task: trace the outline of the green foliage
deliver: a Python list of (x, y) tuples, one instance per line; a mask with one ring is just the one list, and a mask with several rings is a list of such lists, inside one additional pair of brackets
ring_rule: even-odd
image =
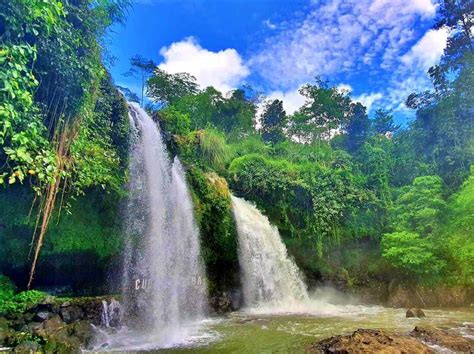
[(52, 216), (58, 221), (56, 225), (52, 225), (49, 232), (49, 241), (44, 250), (44, 257), (52, 256), (54, 258), (61, 255), (64, 257), (70, 254), (92, 254), (100, 261), (105, 262), (112, 257), (119, 254), (122, 243), (122, 232), (120, 223), (117, 219), (118, 213), (118, 202), (114, 196), (105, 196), (99, 192), (89, 191), (88, 194), (71, 202), (70, 208), (73, 212), (63, 215), (58, 219), (57, 215)]
[(383, 202), (385, 206), (389, 206), (391, 199), (390, 178), (394, 163), (393, 150), (394, 145), (392, 140), (388, 139), (384, 136), (376, 136), (364, 143), (357, 155), (357, 159), (361, 169), (366, 179), (366, 184), (369, 189), (374, 191), (379, 199)]
[(208, 129), (203, 131), (200, 131), (198, 137), (199, 143), (200, 159), (204, 160), (208, 165), (212, 167), (216, 170), (220, 170), (223, 166), (227, 159), (229, 154), (228, 148), (226, 144), (225, 136), (217, 130)]
[(460, 186), (469, 174), (469, 167), (474, 161), (474, 124), (472, 124), (472, 108), (474, 104), (474, 93), (471, 88), (474, 83), (474, 63), (472, 27), (473, 23), (473, 11), (472, 4), (468, 1), (457, 1), (447, 0), (440, 3), (438, 18), (434, 28), (446, 26), (451, 30), (446, 49), (439, 65), (430, 68), (429, 73), (431, 77), (434, 90), (411, 94), (406, 101), (407, 106), (417, 110), (417, 116), (410, 129), (412, 134), (406, 135), (417, 158), (432, 166), (436, 174), (442, 177), (447, 186), (453, 191)]
[(384, 235), (381, 242), (381, 247), (383, 251), (383, 257), (391, 263), (393, 267), (401, 271), (406, 275), (410, 277), (416, 276), (419, 281), (431, 279), (426, 276), (432, 277), (438, 275), (446, 265), (444, 261), (439, 259), (435, 254), (433, 247), (432, 242), (429, 238), (423, 238), (415, 232), (403, 231), (389, 233)]
[(190, 168), (188, 171), (188, 179), (192, 190), (195, 207), (195, 215), (199, 226), (201, 238), (201, 252), (207, 268), (210, 281), (210, 288), (211, 294), (214, 290), (223, 289), (227, 289), (236, 286), (238, 269), (237, 244), (237, 235), (232, 212), (231, 207), (229, 190), (226, 181), (214, 173), (205, 173), (201, 170), (197, 168)]
[(423, 237), (434, 233), (439, 230), (440, 220), (446, 206), (442, 196), (443, 188), (443, 183), (440, 177), (436, 176), (425, 176), (415, 178), (412, 184), (402, 188), (395, 204), (392, 216), (393, 220), (393, 227), (397, 230), (409, 230), (417, 233)]
[(124, 99), (117, 91), (113, 85), (110, 76), (106, 75), (102, 78), (97, 97), (94, 101), (93, 110), (84, 110), (81, 128), (78, 135), (71, 146), (71, 154), (74, 165), (72, 171), (72, 187), (75, 194), (83, 194), (86, 189), (93, 187), (100, 187), (116, 193), (122, 194), (125, 180), (125, 170), (128, 157), (128, 136), (129, 126), (128, 111)]
[(16, 1), (3, 2), (0, 8), (0, 17), (4, 25), (3, 33), (0, 33), (1, 40), (5, 43), (16, 43), (23, 42), (26, 36), (37, 36), (41, 33), (42, 34), (48, 35), (59, 30), (60, 22), (65, 15), (64, 6), (62, 2), (54, 0), (14, 0)]
[(226, 142), (225, 136), (217, 130), (210, 128), (210, 129), (194, 131), (186, 135), (180, 136), (176, 136), (175, 140), (177, 144), (179, 154), (183, 162), (189, 165), (199, 166), (201, 169), (206, 170), (223, 171), (224, 167), (224, 163), (228, 160), (231, 155), (231, 151)]
[(371, 129), (373, 133), (378, 134), (395, 133), (401, 126), (394, 124), (393, 116), (390, 111), (388, 111), (383, 109), (379, 109), (375, 112), (375, 116), (372, 120)]
[(0, 274), (0, 299), (5, 300), (13, 297), (16, 291), (16, 287), (14, 283), (7, 277), (4, 275)]
[[(75, 284), (80, 281), (83, 289), (85, 284), (92, 285), (104, 273), (109, 261), (120, 254), (122, 243), (122, 232), (119, 215), (119, 198), (114, 194), (100, 190), (88, 190), (86, 194), (70, 201), (69, 212), (62, 212), (60, 218), (56, 212), (52, 216), (52, 222), (44, 242), (42, 253), (43, 257), (39, 261), (39, 271), (36, 278), (38, 284), (50, 284), (54, 279), (62, 285), (67, 284)], [(0, 192), (0, 224), (2, 228), (0, 235), (0, 268), (6, 274), (21, 282), (25, 281), (29, 264), (28, 255), (35, 222), (34, 213), (29, 216), (34, 195), (28, 187), (19, 185)]]
[(145, 86), (146, 82), (152, 74), (154, 69), (158, 66), (151, 60), (143, 58), (139, 55), (135, 55), (134, 57), (130, 58), (131, 69), (127, 72), (123, 76), (132, 77), (141, 81), (141, 99), (140, 101), (142, 107), (144, 103), (144, 96)]
[(148, 79), (147, 84), (147, 94), (154, 102), (164, 104), (173, 104), (183, 97), (197, 93), (198, 89), (195, 78), (189, 74), (185, 73), (169, 74), (162, 69), (156, 68), (153, 76)]
[(368, 138), (370, 126), (370, 122), (367, 114), (366, 109), (362, 104), (358, 103), (352, 103), (351, 105), (350, 120), (345, 128), (347, 135), (345, 146), (348, 152), (356, 152), (364, 143)]
[(267, 142), (276, 143), (284, 139), (284, 128), (286, 124), (286, 113), (283, 109), (283, 102), (279, 100), (273, 100), (265, 104), (263, 113), (262, 113), (260, 121), (261, 125), (261, 132), (263, 140)]
[[(92, 114), (95, 104), (96, 92), (102, 89), (100, 83), (105, 73), (101, 63), (102, 45), (101, 40), (110, 24), (123, 19), (122, 15), (128, 4), (127, 0), (64, 2), (52, 0), (15, 0), (0, 3), (0, 15), (4, 24), (0, 29), (0, 64), (2, 68), (0, 75), (0, 117), (2, 150), (0, 156), (3, 168), (0, 172), (0, 182), (12, 184), (29, 176), (34, 189), (39, 193), (46, 184), (58, 183), (58, 179), (66, 179), (78, 190), (94, 185), (110, 186), (117, 191), (122, 181), (117, 180), (118, 171), (113, 171), (120, 163), (110, 144), (110, 137), (115, 134), (112, 143), (118, 143), (124, 131), (117, 126), (112, 126), (104, 132), (103, 115), (115, 112), (106, 112), (101, 102), (96, 105), (97, 114)], [(62, 170), (57, 174), (58, 157), (54, 152), (56, 145), (52, 141), (58, 137), (65, 126), (71, 131), (80, 131), (75, 143), (74, 174), (69, 170), (71, 162), (62, 161)], [(65, 151), (61, 159), (69, 155), (70, 151)]]
[[(320, 80), (303, 86), (299, 92), (305, 97), (305, 104), (291, 116), (286, 116), (281, 101), (275, 100), (264, 104), (260, 132), (256, 128), (257, 97), (247, 87), (223, 94), (211, 87), (200, 90), (194, 77), (186, 73), (170, 74), (158, 68), (153, 61), (136, 56), (131, 59), (132, 68), (128, 74), (140, 80), (143, 87), (147, 82), (147, 92), (160, 110), (156, 116), (170, 137), (169, 142), (187, 167), (202, 239), (203, 254), (211, 279), (211, 291), (236, 285), (237, 263), (237, 242), (227, 183), (220, 175), (226, 177), (235, 193), (253, 201), (280, 230), (288, 247), (304, 270), (316, 281), (326, 277), (355, 285), (373, 276), (430, 282), (450, 279), (452, 283), (473, 284), (474, 182), (468, 171), (474, 160), (474, 126), (472, 122), (473, 93), (472, 8), (467, 2), (446, 0), (440, 3), (436, 28), (446, 25), (451, 29), (446, 51), (439, 65), (428, 70), (433, 82), (433, 91), (410, 95), (406, 105), (417, 110), (415, 120), (400, 132), (390, 111), (378, 110), (371, 121), (363, 105), (351, 101), (349, 94)], [(43, 252), (46, 259), (39, 267), (72, 277), (76, 263), (98, 274), (106, 268), (106, 263), (120, 252), (121, 244), (118, 223), (118, 207), (126, 178), (129, 122), (126, 104), (102, 64), (103, 39), (109, 25), (122, 19), (128, 0), (78, 1), (34, 0), (0, 1), (0, 184), (12, 186), (0, 193), (0, 263), (6, 274), (21, 274), (25, 268), (35, 220), (29, 214), (34, 194), (25, 186), (17, 185), (29, 181), (37, 192), (61, 178), (61, 204), (70, 214), (54, 212)], [(16, 294), (10, 283), (0, 277), (2, 306), (16, 311), (41, 297), (35, 293)], [(70, 127), (72, 146), (63, 156), (55, 156), (55, 140), (64, 125)], [(125, 90), (125, 94), (137, 101), (137, 96)]]
[(317, 77), (314, 85), (308, 84), (303, 86), (299, 91), (306, 99), (304, 104), (293, 116), (289, 118), (289, 135), (301, 142), (314, 142), (320, 140), (329, 138), (333, 130), (346, 125), (350, 112), (350, 99), (347, 92), (342, 92), (336, 87), (331, 87), (325, 82)]
[(257, 153), (266, 156), (270, 154), (272, 150), (272, 147), (265, 143), (262, 138), (260, 134), (252, 134), (247, 136), (243, 139), (233, 142), (229, 142), (229, 148), (231, 152), (231, 157), (235, 158), (236, 157), (243, 156), (248, 154)]
[(47, 139), (46, 129), (42, 122), (39, 110), (33, 101), (33, 92), (38, 84), (28, 65), (37, 56), (34, 48), (28, 45), (13, 45), (11, 46), (1, 46), (0, 51), (0, 141), (2, 148), (0, 155), (0, 160), (4, 162), (0, 172), (0, 184), (21, 182), (28, 176), (37, 176), (39, 183), (47, 183), (52, 181), (56, 163), (54, 155)]
[[(341, 239), (341, 230), (348, 220), (357, 205), (368, 198), (367, 193), (361, 189), (353, 175), (346, 167), (330, 168), (323, 165), (308, 163), (294, 164), (282, 159), (270, 159), (257, 154), (251, 154), (234, 159), (229, 167), (229, 172), (232, 178), (232, 187), (242, 195), (255, 201), (280, 228), (294, 237), (304, 237), (312, 244), (317, 253), (321, 258), (324, 248), (329, 248), (340, 243)], [(353, 235), (344, 235), (350, 237)]]
[(474, 285), (474, 167), (471, 167), (471, 173), (469, 178), (464, 183), (461, 189), (448, 200), (445, 219), (441, 232), (440, 244), (448, 249), (449, 257), (449, 266), (453, 275), (457, 281), (466, 284)]
[[(195, 130), (213, 127), (219, 129), (230, 137), (239, 139), (243, 136), (255, 131), (254, 126), (254, 119), (256, 111), (256, 107), (254, 103), (246, 97), (244, 91), (240, 90), (235, 90), (228, 98), (224, 98), (221, 93), (210, 86), (203, 91), (198, 91), (193, 78), (189, 76), (177, 77), (182, 74), (172, 75), (158, 69), (148, 82), (148, 91), (152, 96), (155, 101), (170, 106), (176, 111), (191, 117), (191, 129)], [(165, 98), (165, 96), (173, 96), (170, 98)]]
[(196, 130), (201, 129), (205, 129), (215, 124), (215, 116), (219, 114), (219, 108), (222, 103), (225, 100), (221, 93), (212, 87), (209, 87), (193, 95), (184, 96), (172, 105), (179, 111), (192, 117), (191, 122), (191, 129)]
[(167, 131), (173, 134), (184, 135), (188, 134), (190, 131), (191, 120), (188, 114), (182, 113), (173, 106), (168, 106), (168, 107), (160, 111), (159, 114), (160, 119), (163, 124), (163, 128)]
[(28, 308), (38, 303), (44, 299), (48, 294), (39, 291), (33, 290), (16, 293), (16, 287), (14, 283), (7, 277), (1, 274), (0, 275), (0, 315), (3, 315), (15, 313), (22, 313)]

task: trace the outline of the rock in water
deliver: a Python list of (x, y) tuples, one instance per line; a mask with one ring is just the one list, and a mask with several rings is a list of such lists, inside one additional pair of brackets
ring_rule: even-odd
[(406, 336), (379, 330), (363, 329), (359, 329), (350, 335), (336, 336), (321, 341), (309, 347), (308, 351), (312, 353), (375, 353), (396, 354), (400, 353), (413, 354), (418, 354), (435, 353), (431, 348), (413, 338)]
[(423, 310), (419, 308), (411, 308), (407, 310), (406, 314), (406, 318), (411, 318), (415, 317), (422, 318), (426, 316)]
[(26, 341), (21, 343), (15, 347), (13, 352), (16, 353), (28, 354), (31, 353), (38, 353), (42, 352), (40, 344), (37, 343), (33, 341)]
[(471, 353), (474, 352), (474, 340), (472, 339), (466, 338), (458, 334), (443, 330), (427, 326), (416, 326), (410, 334), (412, 336), (422, 340), (431, 344), (439, 345), (440, 346), (451, 350), (455, 352)]

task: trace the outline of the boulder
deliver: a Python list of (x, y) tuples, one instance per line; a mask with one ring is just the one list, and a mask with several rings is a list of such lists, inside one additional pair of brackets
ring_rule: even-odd
[(436, 353), (431, 348), (413, 338), (399, 334), (379, 330), (363, 329), (359, 329), (349, 335), (341, 335), (332, 337), (321, 341), (312, 345), (308, 348), (308, 352), (315, 353), (373, 353), (375, 352), (387, 354), (417, 354)]
[(412, 317), (422, 318), (426, 316), (423, 310), (419, 308), (411, 308), (406, 311), (406, 318), (414, 318)]
[(14, 336), (15, 332), (14, 330), (7, 328), (0, 328), (0, 347), (9, 345), (12, 342), (11, 339)]
[(68, 299), (68, 300), (61, 303), (59, 311), (60, 312), (64, 309), (75, 306), (80, 308), (83, 312), (83, 316), (79, 319), (88, 319), (92, 324), (97, 325), (101, 325), (101, 318), (103, 307), (102, 301), (110, 302), (114, 297), (112, 296), (102, 296), (100, 297), (85, 297)]
[(5, 329), (9, 328), (9, 322), (5, 317), (1, 317), (0, 315), (0, 329)]
[(61, 307), (59, 311), (59, 313), (63, 321), (69, 324), (70, 323), (75, 322), (75, 321), (84, 319), (85, 314), (83, 310), (79, 306), (71, 305), (72, 306)]
[(228, 293), (227, 292), (223, 292), (221, 293), (216, 295), (212, 297), (211, 296), (210, 302), (211, 308), (216, 312), (214, 313), (220, 314), (227, 313), (232, 311), (232, 302), (230, 297)]
[(53, 315), (52, 317), (47, 320), (43, 322), (41, 326), (34, 327), (34, 331), (33, 332), (34, 334), (44, 338), (51, 334), (51, 333), (55, 333), (62, 330), (66, 325), (61, 319), (58, 315)]
[(42, 322), (52, 317), (53, 315), (53, 313), (46, 311), (41, 311), (37, 313), (36, 313), (33, 318), (32, 320), (35, 322)]
[(38, 336), (44, 339), (46, 343), (44, 347), (45, 352), (70, 353), (75, 353), (80, 351), (81, 343), (79, 339), (70, 333), (71, 331), (66, 323), (61, 320), (60, 316), (54, 315), (53, 317), (43, 322), (42, 325), (34, 330), (34, 335)]
[(74, 323), (68, 326), (68, 333), (72, 336), (76, 337), (80, 342), (84, 348), (89, 348), (92, 344), (95, 338), (95, 332), (93, 327), (87, 320), (83, 320)]
[(33, 341), (24, 341), (15, 347), (13, 352), (16, 353), (27, 354), (36, 353), (40, 353), (42, 352), (40, 344)]
[(427, 326), (416, 326), (413, 331), (409, 332), (411, 336), (429, 343), (432, 344), (438, 345), (456, 352), (464, 352), (468, 353), (474, 351), (474, 340), (472, 339), (466, 338), (456, 333)]
[(93, 342), (94, 336), (94, 329), (88, 320), (79, 320), (69, 324), (65, 323), (59, 315), (53, 315), (51, 318), (43, 322), (32, 328), (31, 332), (36, 336), (41, 337), (46, 343), (44, 347), (45, 352), (72, 353), (79, 352), (81, 348), (89, 348)]

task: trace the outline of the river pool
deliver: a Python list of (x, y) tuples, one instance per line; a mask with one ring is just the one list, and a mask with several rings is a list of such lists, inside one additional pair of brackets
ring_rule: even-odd
[(308, 345), (322, 339), (339, 334), (347, 334), (359, 328), (387, 329), (407, 333), (417, 325), (428, 325), (444, 328), (455, 329), (465, 336), (474, 335), (468, 328), (474, 326), (474, 308), (440, 309), (425, 310), (426, 318), (405, 318), (406, 309), (395, 309), (376, 306), (372, 307), (348, 305), (350, 306), (338, 306), (338, 311), (336, 315), (331, 315), (325, 311), (318, 314), (277, 314), (269, 315), (240, 312), (233, 313), (223, 318), (215, 318), (205, 322), (199, 335), (191, 339), (188, 346), (158, 351), (165, 353), (293, 353), (304, 352)]

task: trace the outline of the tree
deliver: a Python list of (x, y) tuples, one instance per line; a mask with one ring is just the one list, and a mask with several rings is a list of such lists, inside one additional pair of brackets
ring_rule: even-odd
[(188, 114), (180, 112), (173, 106), (169, 106), (159, 111), (159, 116), (163, 125), (164, 130), (173, 134), (184, 135), (190, 132), (190, 128), (191, 120)]
[(438, 18), (433, 28), (437, 29), (447, 26), (450, 30), (451, 34), (446, 46), (443, 58), (442, 57), (440, 67), (443, 72), (450, 70), (456, 71), (462, 68), (465, 63), (465, 55), (473, 55), (472, 30), (474, 27), (474, 3), (470, 0), (442, 0), (438, 10)]
[(280, 100), (274, 99), (276, 100), (265, 102), (264, 109), (260, 119), (261, 127), (260, 129), (263, 140), (267, 142), (276, 143), (284, 139), (284, 133), (283, 129), (285, 125), (286, 121), (286, 113), (283, 108), (283, 102)]
[(255, 124), (256, 106), (254, 102), (246, 97), (245, 91), (241, 89), (237, 89), (232, 92), (230, 97), (219, 101), (217, 105), (218, 109), (217, 113), (212, 117), (214, 126), (222, 130), (227, 134), (232, 134), (235, 138), (239, 138), (254, 131), (255, 129)]
[(374, 212), (373, 219), (376, 223), (376, 232), (378, 233), (386, 231), (389, 211), (392, 205), (392, 192), (390, 184), (390, 174), (393, 168), (394, 162), (393, 150), (394, 144), (392, 140), (382, 135), (377, 135), (372, 137), (362, 145), (360, 149), (357, 151), (356, 158), (359, 163), (362, 172), (365, 179), (365, 186), (375, 194), (376, 199), (373, 205)]
[(469, 177), (463, 184), (460, 190), (450, 197), (447, 204), (447, 210), (442, 229), (440, 242), (444, 248), (448, 249), (449, 262), (448, 266), (453, 272), (458, 280), (465, 284), (474, 284), (474, 182), (474, 166), (471, 166), (471, 172)]
[(439, 230), (441, 217), (445, 209), (446, 205), (442, 195), (443, 191), (443, 180), (438, 176), (423, 176), (415, 178), (412, 184), (402, 188), (395, 204), (392, 216), (392, 222), (394, 229), (412, 231), (417, 233), (423, 237), (433, 234)]
[(347, 125), (345, 129), (347, 136), (345, 143), (347, 151), (353, 153), (359, 149), (364, 143), (367, 139), (369, 134), (370, 122), (368, 116), (366, 112), (366, 107), (359, 103), (351, 103), (350, 120)]
[(456, 0), (446, 0), (441, 2), (438, 13), (438, 19), (434, 29), (446, 26), (450, 29), (450, 34), (444, 54), (438, 66), (433, 67), (429, 70), (435, 91), (427, 91), (420, 93), (414, 93), (409, 96), (406, 103), (408, 107), (417, 109), (417, 116), (410, 129), (411, 144), (418, 159), (432, 166), (436, 174), (440, 175), (451, 190), (458, 188), (469, 173), (469, 167), (474, 161), (474, 125), (472, 121), (474, 102), (474, 92), (471, 88), (474, 84), (474, 56), (472, 45), (472, 30), (474, 15), (474, 5), (472, 1)]
[(188, 114), (191, 119), (191, 127), (193, 130), (204, 129), (211, 125), (215, 127), (214, 123), (216, 120), (215, 116), (219, 114), (219, 108), (223, 101), (225, 100), (221, 93), (212, 87), (207, 87), (206, 89), (193, 95), (188, 95), (183, 97), (174, 103), (173, 106), (180, 112)]
[(316, 82), (314, 85), (308, 84), (303, 86), (299, 91), (306, 99), (304, 104), (291, 118), (289, 122), (289, 130), (292, 135), (301, 142), (308, 143), (319, 140), (328, 140), (335, 131), (340, 128), (345, 126), (350, 116), (350, 106), (351, 102), (347, 92), (342, 92), (335, 87), (329, 87), (327, 83), (316, 77)]
[(375, 113), (375, 115), (371, 123), (371, 129), (374, 134), (380, 134), (384, 135), (387, 133), (395, 133), (401, 126), (394, 124), (393, 116), (391, 111), (386, 110), (382, 109), (378, 109)]
[(439, 274), (446, 265), (446, 262), (442, 260), (437, 256), (431, 241), (425, 238), (421, 238), (418, 233), (406, 231), (400, 231), (383, 235), (381, 243), (382, 253), (383, 257), (395, 268), (403, 272), (405, 276), (426, 280), (426, 276), (434, 276)]
[(156, 63), (152, 60), (146, 59), (139, 55), (134, 55), (130, 60), (131, 68), (123, 75), (125, 76), (132, 77), (138, 80), (140, 80), (141, 84), (141, 107), (144, 103), (144, 99), (145, 85), (149, 77), (153, 74), (153, 70), (157, 67)]
[(147, 93), (154, 102), (166, 105), (175, 103), (183, 97), (196, 94), (199, 90), (196, 82), (196, 78), (187, 73), (182, 73), (170, 74), (159, 68), (155, 68), (153, 75), (147, 80)]

